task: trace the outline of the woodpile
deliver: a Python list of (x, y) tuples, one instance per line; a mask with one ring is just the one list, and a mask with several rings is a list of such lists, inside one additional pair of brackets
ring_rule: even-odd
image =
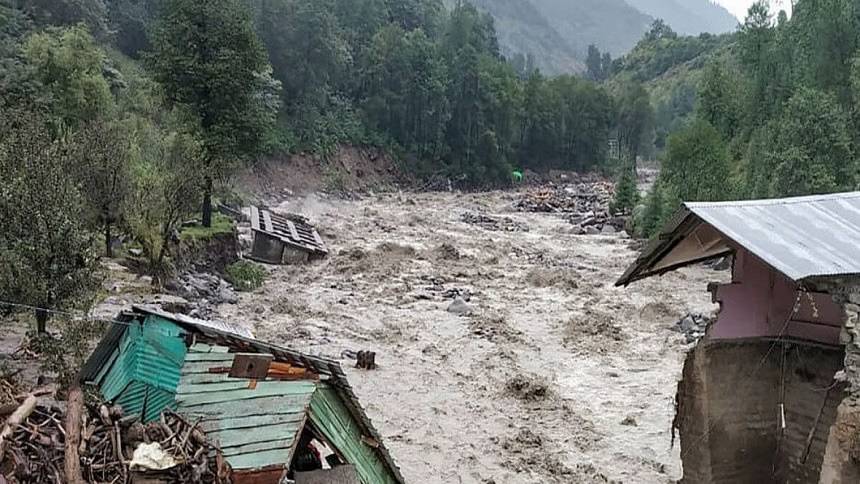
[(525, 223), (514, 220), (509, 217), (495, 217), (480, 213), (465, 212), (461, 216), (461, 220), (466, 223), (478, 226), (486, 230), (493, 231), (518, 232), (525, 232), (529, 231), (529, 227)]
[(581, 213), (590, 211), (595, 212), (608, 211), (608, 207), (614, 193), (613, 183), (596, 179), (595, 181), (584, 181), (563, 186), (553, 185), (547, 185), (527, 191), (521, 199), (516, 202), (515, 207), (521, 211), (532, 212), (565, 213)]
[(576, 227), (575, 233), (582, 234), (609, 234), (619, 232), (625, 229), (627, 217), (612, 214), (609, 208), (614, 192), (614, 187), (612, 183), (598, 178), (590, 177), (585, 177), (579, 181), (562, 186), (556, 185), (549, 185), (527, 191), (515, 204), (516, 208), (522, 211), (533, 212), (557, 213), (566, 215), (569, 222)]
[[(137, 415), (124, 416), (121, 407), (101, 405), (83, 407), (79, 429), (80, 435), (68, 436), (65, 411), (57, 405), (39, 402), (36, 396), (28, 395), (11, 416), (6, 419), (0, 438), (0, 462), (0, 477), (5, 476), (8, 483), (46, 483), (59, 484), (78, 480), (66, 477), (66, 470), (75, 466), (66, 466), (65, 457), (69, 451), (66, 443), (77, 442), (76, 450), (80, 461), (79, 471), (84, 481), (94, 483), (174, 482), (191, 483), (230, 483), (230, 470), (219, 450), (208, 443), (198, 422), (190, 422), (182, 416), (168, 410), (161, 414), (159, 420), (143, 424)], [(141, 449), (151, 451), (142, 457)]]

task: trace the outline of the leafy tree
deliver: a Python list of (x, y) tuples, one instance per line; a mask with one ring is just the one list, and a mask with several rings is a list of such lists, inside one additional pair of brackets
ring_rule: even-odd
[(140, 140), (132, 165), (134, 185), (130, 194), (126, 211), (126, 220), (131, 233), (142, 247), (148, 270), (156, 284), (163, 282), (171, 271), (168, 255), (181, 223), (195, 208), (194, 201), (201, 192), (201, 187), (194, 177), (201, 167), (193, 161), (204, 159), (200, 153), (204, 148), (191, 133), (174, 130), (166, 132), (144, 121), (138, 128), (136, 135)]
[(661, 181), (677, 189), (680, 199), (686, 201), (710, 201), (723, 199), (729, 192), (726, 181), (729, 170), (727, 147), (716, 128), (706, 121), (698, 119), (689, 126), (673, 134), (669, 137), (665, 159), (662, 166)]
[(739, 131), (741, 120), (741, 107), (738, 103), (740, 96), (736, 80), (729, 77), (732, 73), (726, 71), (725, 67), (712, 62), (705, 70), (699, 86), (697, 112), (699, 118), (707, 121), (716, 128), (725, 139), (732, 139)]
[(783, 196), (850, 190), (855, 189), (858, 178), (858, 164), (852, 141), (852, 135), (848, 117), (836, 100), (835, 96), (803, 87), (790, 99), (782, 115), (775, 123), (773, 130), (772, 148), (767, 155), (772, 159), (767, 163), (775, 169), (768, 176), (772, 177), (770, 195)]
[(444, 63), (435, 46), (422, 30), (407, 32), (393, 24), (381, 30), (375, 35), (362, 72), (362, 82), (367, 93), (362, 105), (372, 127), (388, 133), (402, 146), (422, 157), (437, 159), (443, 155), (444, 131), (448, 118), (448, 110), (446, 94), (447, 74)]
[(646, 41), (671, 40), (678, 37), (676, 32), (662, 19), (655, 19), (649, 30), (644, 37)]
[(607, 80), (612, 74), (612, 70), (613, 62), (610, 52), (603, 52), (601, 59), (601, 68), (602, 80)]
[(71, 26), (83, 24), (92, 32), (98, 36), (104, 36), (108, 30), (106, 24), (106, 8), (103, 0), (20, 0), (22, 7), (40, 26)]
[(775, 75), (775, 68), (771, 55), (775, 32), (772, 26), (772, 19), (767, 0), (759, 0), (750, 7), (746, 19), (740, 28), (738, 36), (739, 58), (741, 65), (745, 67), (750, 76), (752, 84), (749, 93), (750, 98), (748, 106), (749, 123), (753, 125), (773, 113), (773, 105), (769, 103), (769, 90)]
[[(13, 119), (0, 120), (0, 171), (4, 174), (0, 192), (0, 297), (38, 308), (55, 309), (71, 309), (84, 307), (89, 303), (99, 284), (97, 260), (93, 252), (94, 240), (85, 223), (85, 203), (73, 180), (68, 175), (66, 167), (72, 163), (65, 141), (53, 141), (43, 120), (34, 115), (21, 113)], [(41, 310), (35, 310), (37, 330), (45, 334), (51, 313)]]
[(148, 30), (159, 14), (158, 8), (162, 1), (142, 0), (109, 0), (107, 3), (108, 13), (107, 17), (111, 30), (115, 31), (115, 45), (123, 53), (135, 59), (139, 58), (141, 53), (151, 49)]
[(104, 54), (84, 27), (76, 26), (68, 28), (50, 28), (41, 33), (32, 34), (26, 41), (23, 47), (24, 58), (33, 68), (35, 77), (52, 99), (51, 113), (68, 126), (75, 127), (97, 119), (111, 111), (113, 100), (109, 84), (103, 74), (105, 59)]
[(649, 94), (641, 84), (633, 82), (628, 82), (623, 85), (617, 102), (618, 108), (616, 124), (618, 131), (619, 144), (622, 148), (624, 156), (634, 162), (632, 166), (635, 170), (637, 157), (643, 152), (643, 147), (651, 145), (653, 133), (654, 113)]
[(254, 32), (248, 7), (238, 0), (167, 0), (152, 37), (153, 50), (148, 59), (155, 78), (162, 84), (169, 101), (191, 111), (199, 127), (203, 161), (203, 197), (202, 224), (207, 227), (211, 226), (211, 199), (214, 179), (228, 178), (238, 160), (259, 152), (274, 121), (274, 115), (261, 100), (260, 94), (266, 90), (266, 73), (269, 67), (265, 53)]
[(604, 74), (601, 54), (598, 48), (594, 44), (589, 44), (586, 59), (586, 75), (590, 80), (597, 81), (603, 80)]
[(633, 170), (629, 167), (623, 167), (618, 180), (614, 197), (610, 205), (610, 210), (614, 213), (631, 213), (638, 202), (639, 196), (636, 184), (636, 178)]
[(663, 190), (660, 183), (655, 183), (649, 190), (645, 200), (645, 204), (640, 216), (636, 224), (637, 233), (641, 236), (647, 238), (654, 236), (661, 227), (663, 223), (664, 202), (663, 197)]
[(117, 124), (101, 121), (95, 121), (74, 135), (72, 152), (75, 160), (75, 166), (90, 217), (103, 231), (106, 257), (112, 257), (112, 228), (123, 220), (126, 203), (132, 188), (132, 175), (130, 163), (131, 145), (127, 136)]

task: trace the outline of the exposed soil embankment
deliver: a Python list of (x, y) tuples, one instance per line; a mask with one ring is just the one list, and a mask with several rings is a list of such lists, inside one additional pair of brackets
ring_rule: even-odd
[(311, 193), (320, 190), (335, 193), (363, 192), (392, 186), (395, 182), (404, 181), (404, 176), (398, 169), (396, 161), (392, 156), (377, 148), (348, 146), (340, 146), (335, 152), (327, 156), (300, 154), (263, 160), (241, 174), (238, 178), (237, 185), (268, 201), (281, 200), (291, 196)]

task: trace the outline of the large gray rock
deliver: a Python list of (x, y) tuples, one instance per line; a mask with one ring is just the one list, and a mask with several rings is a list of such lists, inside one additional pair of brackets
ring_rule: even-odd
[(681, 320), (679, 324), (680, 328), (683, 333), (687, 333), (691, 332), (695, 329), (697, 325), (694, 319), (690, 314)]
[(447, 310), (448, 312), (462, 316), (471, 314), (474, 310), (473, 307), (460, 297), (458, 297), (448, 306)]

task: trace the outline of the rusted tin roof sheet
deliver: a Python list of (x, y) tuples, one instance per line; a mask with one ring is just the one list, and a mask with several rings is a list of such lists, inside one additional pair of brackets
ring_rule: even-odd
[(860, 191), (835, 194), (776, 199), (728, 202), (686, 203), (616, 284), (625, 285), (636, 280), (667, 271), (653, 269), (666, 254), (699, 225), (708, 223), (734, 245), (744, 247), (776, 270), (795, 281), (816, 278), (860, 274), (860, 199)]

